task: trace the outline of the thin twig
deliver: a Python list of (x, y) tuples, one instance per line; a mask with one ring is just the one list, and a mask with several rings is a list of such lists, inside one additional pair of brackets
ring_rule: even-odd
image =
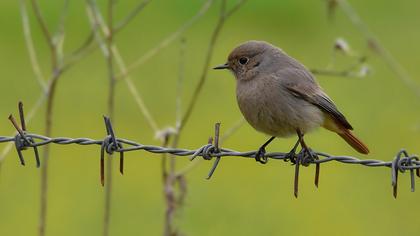
[(56, 47), (57, 60), (57, 64), (62, 65), (63, 63), (63, 59), (64, 55), (63, 50), (65, 34), (65, 21), (67, 17), (69, 4), (69, 0), (64, 0), (62, 11), (61, 11), (56, 32), (54, 35), (53, 41)]
[(143, 64), (163, 49), (169, 45), (173, 42), (179, 37), (188, 29), (199, 19), (206, 13), (214, 1), (215, 0), (207, 0), (202, 6), (195, 16), (194, 16), (177, 30), (167, 37), (165, 38), (153, 48), (149, 50), (149, 51), (145, 53), (131, 64), (126, 67), (128, 68), (115, 76), (118, 78), (124, 78), (136, 68)]
[(345, 0), (335, 0), (354, 26), (361, 32), (368, 44), (380, 57), (395, 74), (397, 78), (401, 80), (410, 90), (420, 98), (420, 88), (418, 84), (410, 77), (406, 71), (401, 65), (387, 49), (382, 45), (374, 34), (370, 30), (350, 4)]
[(179, 64), (179, 73), (176, 88), (176, 106), (175, 104), (176, 109), (175, 114), (175, 118), (176, 122), (175, 123), (175, 127), (178, 129), (182, 119), (182, 103), (183, 85), (185, 74), (185, 62), (186, 40), (185, 38), (181, 38), (180, 43), (180, 54), (179, 59), (180, 57)]
[[(175, 215), (177, 211), (177, 200), (175, 196), (175, 190), (176, 180), (183, 178), (176, 175), (176, 158), (172, 155), (169, 156), (169, 169), (167, 166), (167, 158), (166, 154), (162, 160), (163, 173), (164, 181), (164, 196), (166, 200), (166, 206), (164, 224), (164, 236), (178, 235), (173, 224)], [(185, 39), (182, 37), (180, 45), (179, 73), (177, 83), (176, 101), (175, 122), (176, 130), (174, 134), (174, 140), (171, 147), (173, 148), (178, 145), (179, 135), (179, 130), (178, 128), (181, 121), (182, 89), (184, 77), (185, 57)], [(186, 196), (182, 188), (180, 188), (180, 196)], [(167, 142), (168, 140), (166, 137), (165, 139)], [(167, 134), (165, 137), (169, 136)]]
[[(146, 105), (142, 96), (138, 90), (136, 88), (133, 81), (130, 76), (125, 76), (123, 79), (127, 85), (127, 86), (137, 105), (142, 114), (145, 118), (149, 125), (156, 134), (159, 130), (159, 128), (155, 119)], [(114, 44), (113, 49), (113, 50), (117, 65), (119, 66), (120, 71), (126, 71), (126, 68), (125, 63), (122, 58), (118, 50)]]
[(203, 68), (199, 81), (194, 91), (181, 122), (179, 130), (182, 130), (185, 125), (190, 117), (193, 110), (198, 100), (199, 95), (207, 78), (209, 67), (210, 69), (210, 63), (214, 50), (214, 48), (220, 32), (224, 24), (228, 17), (232, 15), (246, 0), (241, 0), (230, 10), (226, 12), (226, 0), (222, 0), (219, 16), (219, 19), (213, 32), (210, 41), (209, 46), (207, 51)]
[(28, 15), (26, 7), (25, 0), (21, 0), (19, 1), (20, 5), (20, 10), (22, 21), (23, 32), (25, 41), (29, 56), (32, 68), (35, 75), (35, 77), (38, 83), (43, 91), (46, 91), (46, 85), (45, 78), (40, 68), (35, 49), (31, 33), (30, 24), (29, 25)]
[[(27, 44), (27, 48), (31, 59), (30, 62), (36, 76), (38, 77), (37, 80), (42, 81), (46, 81), (44, 80), (40, 80), (44, 78), (41, 72), (40, 68), (39, 63), (36, 56), (34, 44), (31, 36), (30, 31), (26, 8), (25, 4), (25, 0), (21, 0), (20, 8), (22, 16), (23, 29), (25, 37), (25, 40)], [(65, 65), (65, 70), (63, 66), (60, 70), (54, 72), (50, 75), (48, 80), (46, 80), (48, 82), (37, 82), (44, 84), (44, 88), (41, 94), (34, 104), (29, 113), (27, 117), (27, 122), (29, 122), (39, 109), (50, 93), (51, 87), (56, 83), (53, 83), (53, 78), (57, 77), (57, 74), (61, 74), (68, 69), (77, 61), (81, 59), (81, 56), (80, 58), (72, 60), (72, 63)], [(2, 151), (0, 155), (0, 165), (3, 161), (12, 148), (11, 144), (8, 144)]]
[(350, 70), (342, 70), (342, 71), (327, 69), (310, 69), (311, 73), (315, 75), (326, 76), (332, 76), (346, 78), (358, 78), (363, 77), (361, 74)]
[(91, 31), (87, 37), (80, 46), (67, 56), (64, 58), (66, 59), (63, 63), (62, 69), (63, 73), (65, 71), (72, 66), (77, 62), (84, 58), (88, 55), (92, 53), (97, 47), (97, 45), (93, 44), (95, 37), (95, 33), (93, 32), (97, 29), (91, 29)]
[[(100, 12), (96, 5), (96, 2), (93, 0), (87, 0), (86, 10), (90, 21), (92, 31), (105, 58), (106, 57), (108, 73), (109, 81), (108, 104), (107, 102), (109, 116), (113, 119), (114, 113), (115, 80), (113, 62), (112, 45), (113, 41), (112, 27), (112, 23), (113, 1), (111, 0), (108, 1), (108, 24), (102, 23), (105, 30), (105, 40), (103, 40), (98, 31), (100, 24), (98, 16), (100, 15)], [(112, 159), (108, 155), (107, 162), (107, 172), (105, 189), (104, 198), (105, 198), (104, 202), (103, 235), (105, 236), (109, 235), (110, 215), (111, 204), (112, 178)]]
[(31, 0), (33, 10), (34, 10), (35, 15), (43, 33), (48, 45), (49, 46), (51, 51), (54, 51), (55, 45), (52, 37), (48, 29), (47, 25), (43, 16), (40, 10), (37, 0)]
[(118, 33), (138, 15), (151, 1), (152, 0), (145, 0), (141, 2), (126, 16), (126, 17), (117, 23), (116, 23), (113, 32), (114, 30), (114, 34)]
[(245, 119), (242, 117), (241, 117), (228, 129), (224, 132), (224, 133), (220, 138), (220, 139), (219, 143), (222, 144), (224, 142), (240, 129), (245, 123)]
[[(174, 185), (175, 181), (171, 168), (167, 169), (167, 160), (168, 156), (165, 152), (162, 156), (162, 169), (163, 187), (163, 191), (165, 199), (166, 207), (165, 211), (163, 235), (166, 236), (176, 235), (176, 231), (174, 233), (173, 220), (176, 209), (176, 205)], [(164, 136), (163, 147), (167, 147), (169, 140), (169, 135)], [(169, 158), (171, 159), (170, 162), (175, 158), (171, 155)]]
[[(37, 0), (32, 0), (32, 7), (45, 38), (48, 44), (50, 49), (51, 58), (51, 66), (52, 76), (49, 82), (48, 86), (47, 103), (45, 117), (46, 115), (45, 124), (45, 135), (50, 136), (52, 132), (52, 126), (53, 106), (55, 95), (57, 83), (61, 73), (59, 66), (61, 61), (57, 52), (57, 45), (49, 31), (43, 16), (40, 10)], [(44, 236), (46, 228), (47, 205), (48, 181), (48, 176), (49, 150), (49, 146), (46, 146), (43, 153), (43, 160), (42, 162), (43, 168), (41, 168), (41, 178), (40, 205), (39, 232), (39, 236)]]
[[(128, 75), (123, 79), (126, 83), (128, 88), (140, 110), (142, 114), (145, 118), (149, 125), (156, 134), (160, 130), (154, 118), (145, 104), (143, 99), (141, 95), (136, 88), (132, 80)], [(100, 28), (103, 34), (106, 35), (108, 34), (108, 31), (100, 13), (92, 2), (88, 1), (89, 2), (87, 10), (89, 18), (91, 22), (92, 28), (96, 27)], [(121, 71), (125, 71), (126, 69), (125, 63), (122, 58), (116, 46), (112, 44), (112, 52), (116, 63)], [(104, 55), (108, 54), (105, 44), (102, 40), (99, 34), (95, 34)]]
[[(174, 204), (175, 200), (173, 198), (172, 201), (167, 202), (165, 219), (164, 236), (178, 235), (173, 229), (173, 220), (176, 209)], [(173, 189), (175, 184), (174, 180), (176, 179), (175, 166), (175, 160), (173, 156), (171, 156), (171, 161), (169, 170), (169, 174), (166, 181), (164, 186), (165, 190), (166, 198), (169, 198), (170, 196), (166, 191), (166, 189)], [(176, 131), (175, 136), (173, 140), (172, 147), (173, 148), (177, 147), (180, 139), (180, 135), (183, 127), (186, 120), (185, 121), (182, 115), (180, 120), (176, 119)], [(224, 0), (222, 2), (222, 6), (219, 20), (225, 13), (226, 1)], [(214, 41), (218, 34), (214, 35), (214, 33), (211, 42), (213, 42), (211, 45), (214, 45)], [(211, 54), (213, 50), (213, 46), (210, 46), (209, 50), (207, 55)], [(195, 92), (197, 93), (201, 92), (197, 88), (201, 86), (199, 83), (196, 88)], [(206, 61), (205, 64), (205, 71), (209, 63), (210, 62)], [(216, 31), (219, 27), (220, 20), (216, 27)], [(192, 107), (190, 106), (189, 108), (192, 113)], [(207, 59), (208, 61), (210, 59), (208, 55)], [(176, 94), (179, 96), (182, 94)], [(181, 177), (183, 176), (177, 175)], [(194, 100), (194, 95), (193, 98)]]
[[(106, 35), (106, 39), (107, 57), (106, 57), (108, 72), (109, 84), (108, 99), (107, 103), (108, 109), (108, 115), (111, 120), (115, 120), (114, 112), (115, 108), (115, 92), (116, 82), (114, 68), (114, 58), (112, 50), (114, 32), (113, 29), (113, 22), (114, 0), (108, 0), (107, 17), (107, 24), (108, 34)], [(113, 173), (112, 163), (112, 159), (110, 155), (108, 155), (107, 162), (107, 169), (105, 189), (104, 217), (103, 232), (104, 236), (109, 236), (110, 227), (111, 205)], [(99, 12), (97, 8), (97, 12)]]

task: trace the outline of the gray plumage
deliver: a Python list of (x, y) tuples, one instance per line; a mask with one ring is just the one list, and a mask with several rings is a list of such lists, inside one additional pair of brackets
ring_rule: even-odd
[(214, 69), (229, 69), (236, 77), (236, 94), (239, 107), (247, 122), (258, 131), (277, 137), (288, 137), (299, 131), (304, 134), (318, 127), (322, 126), (337, 133), (358, 151), (362, 153), (368, 153), (368, 148), (350, 132), (353, 128), (331, 100), (318, 84), (312, 74), (299, 62), (280, 49), (268, 43), (260, 41), (248, 41), (238, 46), (230, 53), (227, 63)]

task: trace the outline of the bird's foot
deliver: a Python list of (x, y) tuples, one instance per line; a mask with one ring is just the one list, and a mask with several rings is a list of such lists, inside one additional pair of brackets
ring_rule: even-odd
[(266, 164), (268, 162), (268, 158), (265, 155), (266, 151), (264, 147), (260, 147), (256, 154), (255, 155), (255, 159), (256, 161), (261, 163), (262, 164)]
[(301, 165), (307, 166), (315, 160), (319, 159), (319, 158), (316, 153), (309, 148), (302, 148), (301, 152), (297, 155), (299, 155), (299, 160)]
[(296, 154), (296, 150), (295, 148), (293, 149), (288, 153), (285, 156), (284, 161), (286, 162), (290, 161), (292, 164), (296, 164), (296, 160), (297, 158)]

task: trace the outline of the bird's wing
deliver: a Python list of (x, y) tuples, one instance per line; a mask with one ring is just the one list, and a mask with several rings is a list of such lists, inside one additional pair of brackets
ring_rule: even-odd
[(286, 80), (282, 80), (282, 84), (294, 95), (299, 98), (303, 99), (312, 104), (318, 107), (324, 111), (332, 117), (336, 123), (345, 128), (352, 130), (353, 128), (341, 112), (337, 108), (333, 102), (322, 90), (317, 83), (312, 75), (305, 69), (300, 69), (295, 68), (291, 69), (285, 69), (278, 71), (278, 75), (282, 78), (289, 78)]

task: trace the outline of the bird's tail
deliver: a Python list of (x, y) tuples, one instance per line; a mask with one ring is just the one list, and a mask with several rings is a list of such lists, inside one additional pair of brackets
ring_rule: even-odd
[(357, 151), (360, 153), (364, 154), (368, 154), (369, 153), (369, 149), (368, 148), (363, 142), (353, 135), (351, 131), (347, 129), (340, 129), (341, 132), (337, 132), (337, 134), (341, 136), (345, 141)]

